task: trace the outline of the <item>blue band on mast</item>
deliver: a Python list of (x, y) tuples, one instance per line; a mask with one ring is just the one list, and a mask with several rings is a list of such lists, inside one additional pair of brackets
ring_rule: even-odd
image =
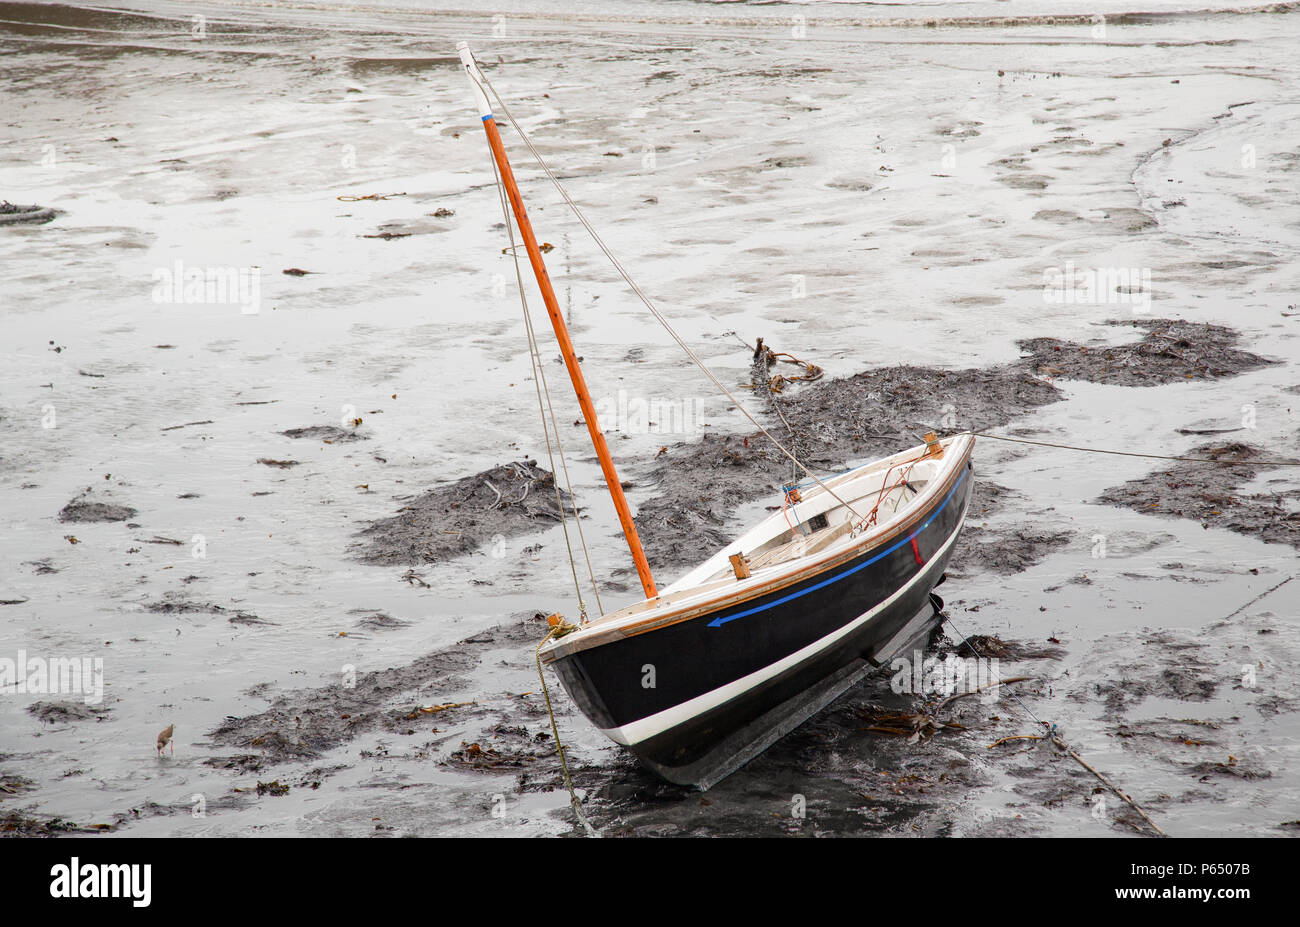
[(494, 119), (494, 115), (490, 113), (481, 117), (482, 121), (485, 122), (490, 119)]

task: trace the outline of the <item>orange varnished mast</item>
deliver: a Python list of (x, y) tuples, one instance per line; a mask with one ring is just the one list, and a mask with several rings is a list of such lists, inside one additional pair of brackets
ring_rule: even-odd
[(647, 598), (656, 598), (657, 590), (603, 433), (600, 428), (595, 409), (522, 200), (485, 91), (485, 84), (467, 44), (463, 42), (457, 45), (461, 59), (475, 91), (488, 141), (515, 216), (532, 267), (599, 460), (603, 475), (612, 498)]

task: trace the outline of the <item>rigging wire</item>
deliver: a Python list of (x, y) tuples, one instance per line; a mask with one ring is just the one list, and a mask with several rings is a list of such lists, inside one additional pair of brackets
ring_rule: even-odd
[(552, 451), (551, 430), (555, 432), (555, 446), (558, 451), (565, 482), (598, 611), (604, 612), (584, 535), (558, 426), (536, 335), (528, 305), (515, 239), (513, 220), (495, 160), (492, 157), (492, 166), (506, 226), (529, 347), (529, 353), (554, 487), (582, 621), (588, 621), (586, 607), (577, 575), (575, 558), (558, 482), (553, 478), (556, 473), (555, 456)]
[[(689, 358), (702, 372), (767, 439), (797, 467), (853, 515), (855, 519), (863, 519), (862, 515), (815, 474), (764, 427), (703, 362), (696, 353), (657, 308), (604, 242), (515, 118), (504, 100), (481, 69), (476, 69), (487, 88), (500, 106), (502, 111), (530, 152), (576, 217), (630, 288)], [(477, 82), (477, 76), (471, 73), (471, 78)]]

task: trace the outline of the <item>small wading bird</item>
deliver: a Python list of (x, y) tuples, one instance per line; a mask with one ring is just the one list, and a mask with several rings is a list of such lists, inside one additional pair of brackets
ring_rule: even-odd
[[(160, 757), (165, 749), (171, 742), (174, 730), (174, 724), (169, 724), (169, 726), (158, 734), (156, 746), (158, 754)], [(174, 756), (174, 744), (172, 744), (171, 751)]]

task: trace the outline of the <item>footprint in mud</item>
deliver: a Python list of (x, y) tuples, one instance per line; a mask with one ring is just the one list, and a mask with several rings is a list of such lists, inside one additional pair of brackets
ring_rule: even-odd
[(963, 139), (976, 137), (980, 136), (979, 128), (984, 124), (979, 121), (960, 121), (954, 125), (943, 126), (936, 129), (936, 134), (942, 137)]
[(1103, 209), (1102, 218), (1120, 233), (1127, 234), (1137, 232), (1156, 227), (1158, 223), (1149, 215), (1139, 209), (1128, 207), (1111, 207)]
[(997, 181), (1014, 189), (1037, 191), (1046, 189), (1051, 181), (1049, 176), (1038, 174), (1010, 174), (997, 177)]
[(1049, 222), (1060, 225), (1069, 225), (1086, 221), (1076, 213), (1068, 210), (1049, 209), (1036, 212), (1032, 218), (1036, 221)]

